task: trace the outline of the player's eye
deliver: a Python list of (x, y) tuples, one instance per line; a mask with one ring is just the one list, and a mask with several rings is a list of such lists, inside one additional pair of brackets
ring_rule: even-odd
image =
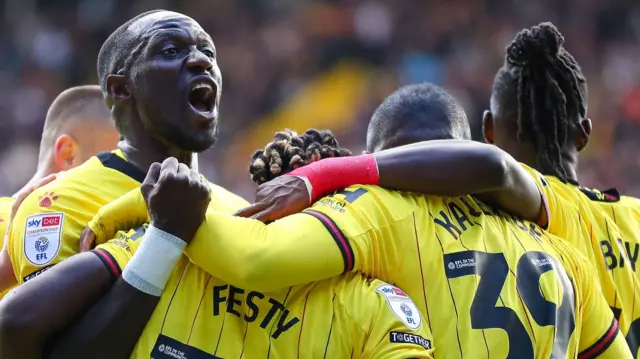
[(210, 58), (214, 58), (215, 57), (215, 53), (212, 50), (208, 49), (205, 49), (201, 50), (203, 54), (204, 54)]
[(173, 46), (168, 46), (162, 49), (162, 53), (168, 55), (175, 55), (179, 53), (179, 51), (177, 47)]

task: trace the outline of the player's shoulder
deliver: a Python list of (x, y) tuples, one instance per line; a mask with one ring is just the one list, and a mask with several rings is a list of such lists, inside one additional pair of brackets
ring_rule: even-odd
[(619, 192), (616, 188), (612, 188), (604, 190), (595, 189), (582, 186), (576, 186), (575, 190), (582, 194), (585, 198), (592, 202), (605, 203), (617, 203), (621, 201), (622, 197)]
[(519, 162), (522, 167), (538, 182), (544, 187), (544, 186), (548, 186), (549, 184), (548, 178), (543, 175), (543, 174), (534, 168), (524, 163), (520, 162)]
[(221, 212), (228, 213), (234, 213), (239, 210), (249, 205), (249, 204), (245, 199), (222, 187), (208, 181), (209, 186), (211, 191), (211, 196), (212, 200), (210, 206), (213, 209)]
[(366, 277), (359, 273), (354, 272), (340, 276), (336, 292), (336, 299), (344, 308), (346, 312), (364, 328), (381, 316), (381, 311), (385, 311), (393, 314), (396, 318), (410, 329), (415, 330), (420, 328), (422, 320), (418, 308), (413, 300), (401, 289), (395, 286), (380, 280)]
[(94, 171), (83, 171), (82, 167), (86, 166), (88, 162), (67, 172), (53, 181), (35, 190), (27, 196), (20, 206), (18, 213), (50, 212), (56, 210), (69, 208), (69, 206), (73, 206), (90, 198), (84, 194), (87, 192), (86, 183), (92, 183), (86, 180), (85, 172), (90, 173)]
[(378, 186), (364, 185), (353, 185), (333, 193), (324, 197), (315, 204), (317, 205), (332, 209), (336, 212), (343, 213), (349, 210), (359, 211), (362, 210), (372, 213), (377, 210), (392, 214), (395, 217), (404, 217), (412, 212), (416, 206), (425, 206), (425, 195), (386, 189)]

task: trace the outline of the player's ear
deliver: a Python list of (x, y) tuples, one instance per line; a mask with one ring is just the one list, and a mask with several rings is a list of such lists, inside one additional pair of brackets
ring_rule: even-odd
[(78, 161), (80, 157), (80, 149), (76, 140), (68, 134), (63, 134), (56, 139), (53, 149), (53, 159), (58, 171), (65, 171), (70, 169), (79, 164)]
[(487, 143), (492, 144), (494, 143), (494, 136), (493, 115), (490, 110), (485, 110), (483, 114), (482, 123), (482, 129), (485, 140)]
[(592, 130), (592, 121), (588, 118), (583, 120), (579, 123), (583, 131), (578, 131), (576, 142), (576, 149), (581, 152), (586, 146), (589, 140)]
[(127, 86), (125, 76), (121, 75), (112, 75), (107, 76), (106, 83), (107, 94), (109, 98), (109, 102), (113, 104), (122, 104), (129, 101), (131, 97), (131, 94)]

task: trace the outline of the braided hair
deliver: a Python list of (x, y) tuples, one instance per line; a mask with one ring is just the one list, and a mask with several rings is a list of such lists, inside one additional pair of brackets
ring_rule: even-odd
[(252, 155), (249, 169), (251, 180), (259, 185), (292, 171), (297, 168), (322, 159), (332, 157), (339, 157), (352, 156), (349, 150), (339, 147), (338, 141), (330, 130), (324, 130), (308, 129), (304, 134), (300, 135), (289, 129), (276, 133), (272, 142), (269, 142), (264, 149), (258, 150)]
[(564, 38), (552, 23), (546, 22), (521, 31), (506, 49), (505, 63), (496, 76), (493, 92), (502, 98), (516, 96), (515, 101), (517, 116), (517, 138), (521, 141), (530, 141), (538, 154), (538, 166), (543, 173), (552, 175), (564, 181), (569, 181), (569, 170), (563, 166), (561, 150), (576, 129), (587, 135), (581, 125), (581, 120), (586, 118), (587, 106), (587, 90), (586, 81), (577, 62), (563, 46)]

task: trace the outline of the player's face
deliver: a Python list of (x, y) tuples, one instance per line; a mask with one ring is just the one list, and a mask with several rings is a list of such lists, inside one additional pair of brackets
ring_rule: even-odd
[(200, 152), (210, 148), (215, 142), (217, 130), (222, 81), (220, 70), (216, 61), (215, 47), (209, 35), (193, 19), (173, 13), (161, 13), (147, 18), (138, 26), (142, 27), (144, 42), (139, 56), (131, 70), (132, 94), (136, 104), (137, 110), (144, 125), (157, 138), (187, 151)]

